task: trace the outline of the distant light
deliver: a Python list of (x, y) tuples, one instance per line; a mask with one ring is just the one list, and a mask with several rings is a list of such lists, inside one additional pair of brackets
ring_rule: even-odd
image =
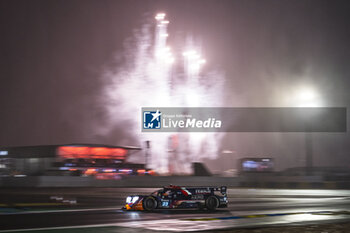
[(143, 174), (147, 171), (143, 169), (139, 169), (138, 171), (137, 169), (137, 173)]
[(295, 96), (296, 105), (299, 107), (318, 107), (322, 104), (320, 104), (320, 99), (317, 92), (316, 92), (314, 88), (306, 86), (297, 90)]
[(161, 34), (162, 37), (168, 37), (170, 35), (166, 34)]
[(0, 156), (4, 156), (8, 155), (8, 151), (0, 151)]
[(169, 21), (161, 21), (161, 24), (169, 24)]
[(305, 100), (311, 100), (315, 98), (316, 96), (316, 94), (314, 90), (309, 88), (305, 88), (301, 90), (300, 90), (299, 94), (299, 98)]
[(225, 154), (232, 154), (235, 152), (231, 150), (223, 150), (222, 153)]
[(144, 173), (151, 175), (155, 175), (156, 174), (154, 170), (149, 170)]
[(158, 13), (155, 17), (156, 20), (163, 20), (164, 19), (166, 14), (164, 13)]
[(110, 172), (116, 172), (116, 169), (103, 169), (103, 172), (109, 173)]
[(130, 169), (119, 169), (119, 172), (128, 173), (130, 173), (134, 170)]

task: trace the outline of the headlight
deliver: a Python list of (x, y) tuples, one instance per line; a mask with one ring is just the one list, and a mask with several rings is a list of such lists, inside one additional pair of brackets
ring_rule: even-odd
[(139, 198), (140, 197), (136, 196), (134, 198), (133, 196), (132, 203), (135, 203)]
[(131, 197), (133, 196), (128, 196), (126, 199), (126, 203), (129, 203), (127, 204), (131, 203), (135, 203), (139, 198), (140, 197), (136, 196)]

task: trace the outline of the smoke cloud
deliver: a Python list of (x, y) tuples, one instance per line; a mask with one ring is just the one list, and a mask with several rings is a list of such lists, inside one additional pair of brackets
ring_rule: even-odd
[[(223, 106), (223, 97), (224, 75), (218, 71), (212, 70), (204, 72), (203, 67), (206, 62), (201, 53), (201, 48), (195, 45), (194, 38), (188, 37), (184, 40), (182, 45), (176, 44), (171, 47), (167, 43), (167, 29), (169, 22), (165, 18), (165, 14), (157, 14), (154, 25), (150, 24), (143, 25), (141, 29), (135, 31), (134, 37), (126, 42), (123, 54), (119, 56), (118, 66), (107, 69), (103, 75), (106, 85), (103, 91), (103, 98), (108, 115), (104, 127), (100, 130), (99, 135), (110, 135), (117, 127), (126, 138), (121, 143), (144, 145), (145, 141), (151, 141), (151, 148), (148, 166), (163, 174), (168, 173), (187, 174), (191, 173), (191, 163), (206, 158), (215, 159), (219, 150), (222, 134), (210, 133), (141, 133), (141, 107), (214, 107)], [(140, 154), (135, 160), (140, 161), (145, 154)]]

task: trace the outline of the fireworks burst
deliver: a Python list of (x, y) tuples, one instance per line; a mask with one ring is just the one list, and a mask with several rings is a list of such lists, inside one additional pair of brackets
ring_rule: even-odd
[[(114, 71), (107, 71), (105, 75), (109, 82), (104, 91), (107, 102), (107, 109), (109, 117), (103, 134), (108, 134), (110, 130), (119, 124), (123, 124), (127, 129), (140, 144), (148, 140), (152, 142), (151, 155), (149, 167), (162, 174), (170, 173), (183, 174), (191, 174), (191, 163), (206, 158), (216, 158), (222, 134), (208, 133), (141, 133), (141, 107), (213, 107), (222, 106), (223, 102), (222, 96), (224, 77), (217, 71), (202, 73), (202, 68), (206, 62), (199, 48), (195, 48), (191, 43), (185, 43), (183, 54), (176, 57), (167, 43), (169, 22), (165, 13), (160, 13), (155, 16), (155, 26), (144, 25), (142, 31), (135, 36), (136, 41), (134, 45), (125, 51), (126, 61)], [(183, 69), (174, 68), (174, 64), (183, 62)], [(152, 28), (156, 29), (153, 37)]]

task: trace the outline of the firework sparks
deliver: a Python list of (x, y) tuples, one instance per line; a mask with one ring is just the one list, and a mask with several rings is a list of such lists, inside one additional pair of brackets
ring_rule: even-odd
[[(116, 125), (120, 124), (121, 118), (115, 119), (115, 115), (122, 116), (122, 122), (128, 126), (128, 130), (141, 145), (143, 141), (152, 141), (151, 156), (149, 166), (161, 173), (191, 173), (191, 163), (205, 157), (215, 158), (218, 153), (219, 142), (221, 137), (213, 133), (188, 133), (184, 134), (156, 133), (150, 133), (142, 134), (140, 128), (141, 124), (140, 117), (141, 107), (210, 107), (221, 106), (223, 101), (221, 97), (223, 77), (214, 71), (203, 75), (200, 70), (206, 61), (198, 51), (194, 49), (186, 50), (181, 57), (175, 58), (171, 48), (167, 43), (169, 22), (165, 13), (158, 13), (155, 17), (155, 36), (153, 37), (149, 28), (146, 24), (141, 33), (137, 35), (137, 42), (132, 51), (125, 51), (128, 58), (124, 66), (120, 66), (116, 72), (108, 72), (107, 78), (111, 80), (113, 84), (106, 87), (107, 99), (110, 104), (107, 107), (110, 116), (106, 131)], [(184, 65), (184, 73), (178, 71), (174, 72), (172, 64), (177, 60), (183, 59)], [(173, 161), (169, 167), (169, 159)], [(132, 67), (126, 64), (134, 64)]]

